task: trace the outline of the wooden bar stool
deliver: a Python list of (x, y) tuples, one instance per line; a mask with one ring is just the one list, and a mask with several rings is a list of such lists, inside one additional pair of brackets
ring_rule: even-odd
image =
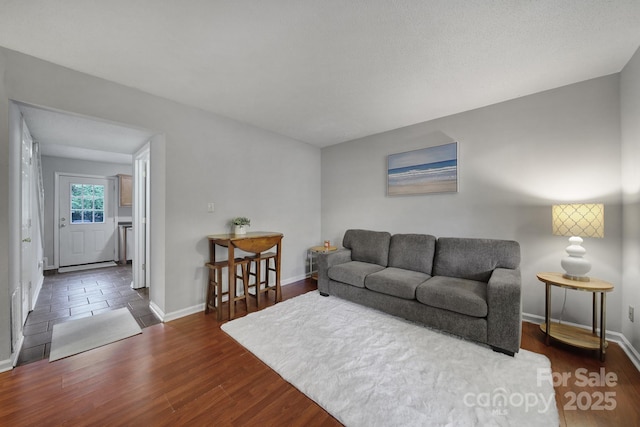
[[(224, 294), (229, 298), (229, 291), (223, 291), (222, 285), (223, 285), (222, 274), (223, 268), (228, 268), (229, 264), (227, 260), (211, 263), (205, 263), (206, 266), (209, 270), (209, 275), (208, 286), (205, 305), (205, 315), (212, 309), (216, 311), (216, 317), (218, 321), (222, 320), (222, 301)], [(229, 305), (234, 304), (239, 301), (244, 300), (247, 312), (249, 311), (248, 302), (248, 293), (249, 295), (248, 284), (249, 280), (248, 273), (248, 267), (249, 261), (242, 258), (236, 258), (234, 262), (236, 271), (235, 274), (236, 279), (242, 279), (244, 291), (241, 295), (236, 295), (233, 301), (229, 301)], [(240, 274), (238, 274), (238, 268), (240, 268)]]
[[(280, 300), (280, 281), (278, 276), (277, 261), (277, 254), (273, 252), (261, 253), (244, 258), (249, 262), (248, 267), (248, 295), (256, 298), (256, 305), (259, 309), (261, 302), (261, 293), (268, 297), (268, 292), (274, 290), (274, 304)], [(270, 272), (276, 273), (275, 281), (271, 284), (270, 277)], [(264, 260), (264, 280), (262, 277), (262, 263)], [(250, 291), (252, 287), (254, 291), (252, 295)], [(251, 283), (251, 277), (253, 277), (253, 283)], [(255, 267), (252, 272), (252, 266)]]

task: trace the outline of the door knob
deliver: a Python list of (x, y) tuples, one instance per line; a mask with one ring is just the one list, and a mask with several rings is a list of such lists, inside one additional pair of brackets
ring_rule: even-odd
[(67, 226), (64, 224), (60, 224), (60, 228), (63, 228)]
[(22, 240), (22, 242), (26, 242), (27, 243), (31, 242), (31, 238), (26, 238)]

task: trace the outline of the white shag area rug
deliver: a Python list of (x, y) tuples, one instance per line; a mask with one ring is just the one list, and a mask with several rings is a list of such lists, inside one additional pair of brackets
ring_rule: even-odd
[(91, 316), (53, 325), (51, 347), (49, 360), (50, 362), (89, 350), (142, 333), (142, 330), (129, 310), (126, 307)]
[(302, 392), (347, 426), (558, 426), (559, 422), (554, 390), (550, 380), (550, 362), (545, 356), (522, 350), (513, 357), (494, 352), (490, 348), (430, 329), (402, 319), (333, 296), (323, 297), (314, 291), (221, 325), (223, 330)]

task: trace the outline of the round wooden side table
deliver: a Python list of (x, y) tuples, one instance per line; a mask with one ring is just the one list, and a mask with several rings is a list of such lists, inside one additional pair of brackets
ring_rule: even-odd
[[(545, 334), (545, 344), (549, 346), (551, 338), (572, 346), (586, 349), (599, 350), (601, 361), (605, 361), (607, 343), (605, 339), (606, 327), (606, 293), (611, 291), (615, 288), (612, 284), (602, 280), (592, 278), (587, 282), (573, 280), (563, 277), (562, 273), (546, 272), (537, 274), (537, 278), (546, 285), (545, 314), (545, 323), (539, 326)], [(556, 322), (551, 322), (551, 286), (575, 290), (592, 292), (592, 331)], [(600, 296), (600, 336), (597, 335), (598, 318), (597, 297), (598, 292)]]
[(328, 250), (325, 246), (315, 246), (308, 249), (308, 257), (310, 276), (313, 279), (317, 281), (318, 277), (317, 269), (314, 270), (314, 259), (315, 255), (319, 253), (323, 253), (337, 250), (337, 247), (333, 246), (329, 246)]

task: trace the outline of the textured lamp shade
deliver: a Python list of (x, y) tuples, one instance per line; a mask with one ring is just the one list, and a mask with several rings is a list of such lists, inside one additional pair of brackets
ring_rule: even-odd
[(604, 208), (603, 204), (566, 204), (562, 205), (554, 205), (552, 209), (553, 225), (553, 235), (588, 237), (604, 237)]
[(583, 241), (582, 237), (604, 237), (604, 208), (603, 204), (567, 204), (563, 205), (554, 205), (552, 208), (553, 235), (571, 236), (569, 240), (570, 244), (566, 249), (568, 256), (561, 261), (561, 265), (565, 271), (564, 277), (574, 280), (583, 281), (590, 281), (586, 274), (591, 270), (591, 265), (589, 261), (583, 257), (586, 251), (581, 245)]

